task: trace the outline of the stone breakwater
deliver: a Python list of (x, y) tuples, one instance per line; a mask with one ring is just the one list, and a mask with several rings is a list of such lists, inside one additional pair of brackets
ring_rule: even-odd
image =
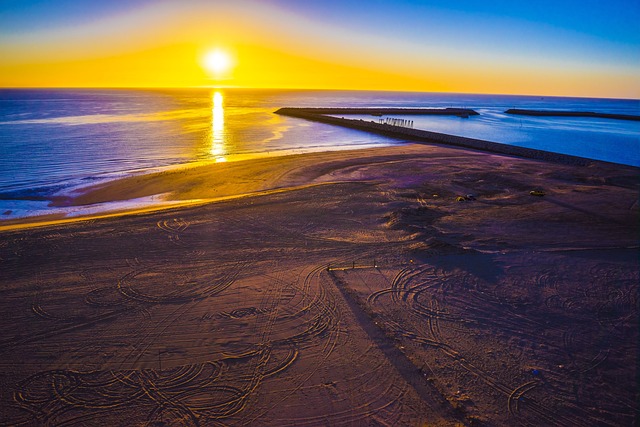
[(480, 115), (472, 109), (458, 108), (338, 108), (292, 108), (286, 107), (278, 110), (276, 113), (286, 115), (290, 115), (300, 113), (329, 115), (333, 114), (358, 115), (370, 115), (374, 116), (383, 115), (442, 115), (465, 116)]
[(310, 120), (379, 134), (395, 138), (417, 142), (442, 144), (461, 147), (507, 155), (547, 161), (558, 163), (585, 166), (596, 163), (609, 163), (576, 156), (504, 144), (488, 141), (393, 125), (364, 120), (333, 117), (327, 114), (350, 114), (345, 111), (351, 111), (351, 114), (366, 114), (377, 115), (400, 114), (404, 115), (406, 110), (413, 111), (425, 111), (421, 114), (434, 114), (433, 111), (442, 111), (437, 114), (447, 114), (444, 112), (455, 110), (459, 114), (448, 113), (454, 115), (460, 115), (458, 111), (472, 111), (474, 110), (451, 109), (403, 109), (393, 108), (389, 109), (379, 108), (372, 109), (360, 108), (353, 109), (347, 108), (296, 108), (284, 107), (274, 112), (278, 114)]
[(535, 116), (558, 117), (586, 117), (603, 118), (623, 120), (640, 121), (640, 116), (636, 115), (618, 114), (603, 113), (591, 112), (569, 111), (543, 110), (510, 109), (504, 112), (507, 114), (520, 115)]

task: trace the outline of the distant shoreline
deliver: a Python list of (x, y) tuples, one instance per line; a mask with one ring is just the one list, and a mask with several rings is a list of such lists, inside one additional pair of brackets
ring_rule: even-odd
[(636, 121), (640, 121), (640, 115), (616, 114), (592, 112), (570, 111), (539, 110), (514, 109), (505, 110), (505, 114), (536, 116), (559, 117), (586, 117), (603, 118)]

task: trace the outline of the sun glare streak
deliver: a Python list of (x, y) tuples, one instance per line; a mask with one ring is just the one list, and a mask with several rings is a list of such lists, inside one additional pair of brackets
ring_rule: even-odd
[(212, 94), (212, 113), (211, 148), (210, 152), (216, 162), (226, 162), (226, 154), (224, 138), (224, 120), (223, 97), (220, 92), (217, 91)]

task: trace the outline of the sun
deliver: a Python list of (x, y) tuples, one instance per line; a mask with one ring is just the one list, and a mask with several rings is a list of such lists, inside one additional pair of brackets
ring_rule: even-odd
[(203, 64), (205, 69), (212, 74), (217, 77), (229, 72), (232, 66), (232, 61), (230, 55), (226, 52), (220, 49), (216, 49), (206, 53), (203, 59)]

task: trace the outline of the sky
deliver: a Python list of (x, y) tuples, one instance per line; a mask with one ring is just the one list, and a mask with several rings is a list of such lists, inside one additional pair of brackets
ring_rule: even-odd
[[(0, 0), (0, 87), (197, 87), (206, 86), (413, 91), (629, 98), (640, 99), (640, 0), (627, 0), (445, 1), (374, 0), (360, 1), (338, 0), (109, 0)], [(227, 53), (231, 66), (223, 72), (212, 72), (204, 59), (212, 50)]]

